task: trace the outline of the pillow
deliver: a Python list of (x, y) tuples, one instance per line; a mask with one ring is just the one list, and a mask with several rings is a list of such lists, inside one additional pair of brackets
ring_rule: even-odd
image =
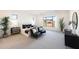
[(35, 33), (38, 31), (36, 29), (32, 29), (34, 34)]
[(39, 30), (43, 30), (43, 28), (39, 28)]

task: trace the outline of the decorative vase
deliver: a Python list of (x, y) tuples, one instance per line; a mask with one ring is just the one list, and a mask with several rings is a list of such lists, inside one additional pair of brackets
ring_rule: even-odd
[(76, 30), (74, 28), (72, 31), (72, 34), (76, 35)]

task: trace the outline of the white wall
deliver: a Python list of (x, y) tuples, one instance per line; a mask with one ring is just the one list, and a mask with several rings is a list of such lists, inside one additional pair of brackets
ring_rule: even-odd
[(59, 30), (60, 30), (59, 27), (59, 23), (58, 25), (59, 21), (59, 18), (64, 17), (65, 27), (66, 28), (69, 26), (67, 25), (69, 21), (70, 15), (69, 16), (70, 12), (69, 10), (62, 10), (50, 11), (52, 10), (45, 12), (42, 14), (37, 15), (39, 16), (35, 15), (37, 16), (36, 20), (36, 24), (39, 25), (43, 26), (43, 20), (42, 20), (44, 16), (57, 16), (56, 28)]
[[(6, 17), (5, 16), (8, 16), (11, 17), (12, 14), (16, 14), (17, 15), (17, 19), (14, 20), (14, 19), (9, 19), (10, 22), (9, 22), (9, 32), (8, 33), (10, 35), (10, 29), (11, 27), (16, 27), (17, 26), (18, 27), (18, 26), (21, 27), (22, 30), (22, 24), (32, 24), (33, 22), (32, 20), (33, 20), (33, 18), (34, 16), (32, 14), (27, 13), (26, 11), (22, 11), (22, 10), (19, 11), (19, 10), (5, 10), (3, 11), (3, 10), (0, 10), (0, 18)], [(2, 31), (0, 31), (0, 36), (2, 36), (3, 33)], [(13, 22), (11, 22), (13, 20)], [(17, 25), (15, 25), (17, 23)], [(15, 23), (15, 22), (17, 22)]]
[[(39, 10), (35, 11), (29, 11), (25, 10), (27, 11), (23, 10), (25, 11), (21, 10), (3, 10), (5, 11), (1, 10), (0, 11), (0, 18), (1, 18), (5, 16), (11, 16), (12, 14), (16, 14), (18, 16), (16, 20), (17, 20), (17, 25), (16, 26), (18, 26), (22, 27), (22, 24), (29, 24), (33, 22), (33, 17), (35, 21), (35, 23), (36, 25), (41, 26), (43, 25), (43, 20), (41, 19), (45, 16), (57, 16), (58, 19), (56, 20), (59, 21), (59, 18), (64, 17), (65, 22), (66, 26), (64, 27), (67, 27), (67, 24), (69, 20), (69, 11), (67, 10), (55, 10), (57, 11), (51, 10), (47, 10), (49, 11), (44, 10), (38, 11)], [(14, 24), (16, 23), (10, 23), (9, 27), (11, 27), (9, 28), (13, 27), (13, 24), (15, 26)], [(59, 28), (59, 25), (60, 24), (56, 23), (58, 26), (56, 28), (60, 29)], [(13, 19), (8, 19), (11, 20)], [(10, 31), (10, 30), (9, 29), (9, 31)]]
[[(6, 16), (11, 16), (12, 14), (16, 14), (18, 16), (16, 20), (17, 20), (19, 25), (21, 24), (26, 24), (32, 23), (32, 21), (34, 16), (26, 11), (24, 10), (25, 11), (21, 10), (3, 10), (5, 11), (1, 10), (0, 11), (0, 18)], [(10, 18), (10, 20), (11, 20), (11, 19)], [(19, 23), (20, 23), (20, 24), (19, 24)]]

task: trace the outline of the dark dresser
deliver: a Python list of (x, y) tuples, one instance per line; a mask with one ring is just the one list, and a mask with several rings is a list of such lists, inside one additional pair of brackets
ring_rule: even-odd
[(65, 31), (65, 45), (72, 48), (79, 49), (79, 36), (72, 34), (71, 32)]

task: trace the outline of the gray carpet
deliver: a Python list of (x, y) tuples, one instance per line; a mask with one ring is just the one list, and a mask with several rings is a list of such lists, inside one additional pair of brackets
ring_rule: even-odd
[(14, 49), (67, 49), (67, 48), (64, 44), (64, 33), (55, 31), (46, 31), (46, 33), (42, 35), (42, 36), (37, 39), (29, 37), (23, 36), (25, 35), (20, 34), (9, 36), (10, 37), (0, 39), (0, 48), (4, 48), (7, 49), (5, 48)]
[[(64, 33), (55, 31), (48, 31), (39, 38), (31, 43), (26, 47), (24, 48), (33, 49), (65, 49), (66, 47), (64, 44)], [(33, 39), (32, 37), (31, 39)]]

